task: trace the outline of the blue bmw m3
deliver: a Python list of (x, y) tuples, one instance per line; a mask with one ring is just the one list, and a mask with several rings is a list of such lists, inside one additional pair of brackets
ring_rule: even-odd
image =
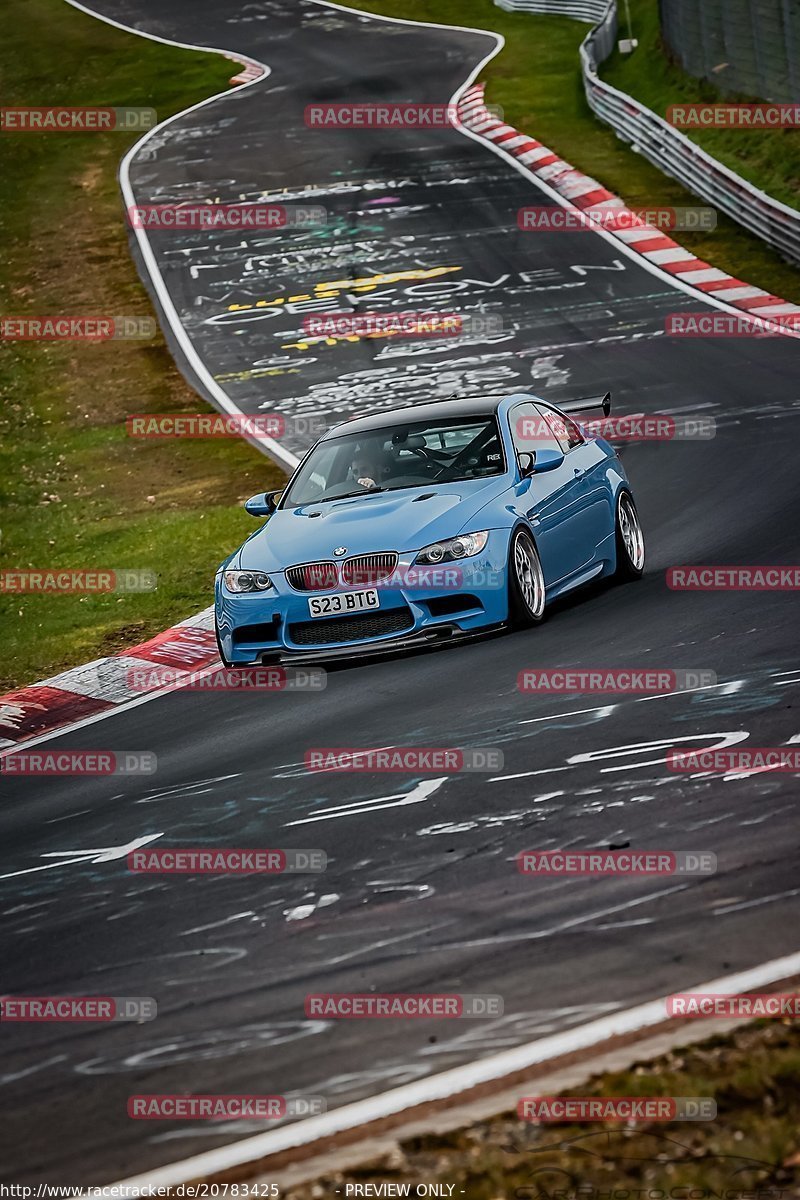
[(547, 606), (557, 596), (605, 575), (637, 579), (644, 569), (644, 540), (630, 485), (617, 453), (607, 441), (582, 429), (568, 413), (599, 407), (608, 416), (611, 396), (573, 401), (558, 408), (531, 395), (520, 393), (417, 404), (346, 422), (329, 430), (303, 458), (283, 491), (253, 496), (244, 506), (252, 516), (267, 519), (219, 569), (215, 583), (216, 629), (221, 658), (227, 666), (242, 667), (297, 656), (332, 655), (418, 644), (505, 626), (531, 626), (542, 620)]

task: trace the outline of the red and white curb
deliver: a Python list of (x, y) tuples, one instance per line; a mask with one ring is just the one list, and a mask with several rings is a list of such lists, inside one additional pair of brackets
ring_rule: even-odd
[[(625, 215), (633, 225), (636, 219), (623, 200), (595, 180), (576, 169), (543, 144), (500, 120), (486, 108), (484, 101), (485, 84), (475, 83), (466, 89), (458, 103), (458, 117), (463, 127), (519, 162), (577, 209), (608, 208)], [(736, 278), (700, 259), (655, 228), (646, 226), (641, 228), (609, 229), (609, 233), (645, 259), (700, 292), (755, 317), (771, 317), (800, 312), (800, 306)]]
[(226, 52), (225, 57), (238, 64), (243, 65), (244, 69), (230, 79), (232, 85), (246, 84), (266, 76), (269, 72), (265, 65), (256, 61), (234, 53)]
[[(173, 690), (176, 685), (176, 672), (185, 680), (190, 674), (204, 669), (219, 661), (213, 623), (213, 606), (140, 644), (113, 656), (102, 658), (0, 697), (0, 751), (12, 749), (20, 742), (90, 718), (109, 713), (119, 706), (164, 689)], [(146, 685), (137, 686), (137, 674), (140, 680), (146, 670)]]

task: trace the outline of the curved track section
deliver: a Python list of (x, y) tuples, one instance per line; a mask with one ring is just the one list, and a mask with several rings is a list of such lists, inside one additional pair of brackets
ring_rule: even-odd
[[(250, 1121), (220, 1126), (134, 1122), (125, 1115), (131, 1092), (303, 1092), (323, 1095), (331, 1108), (795, 949), (797, 918), (795, 779), (782, 774), (685, 779), (664, 769), (664, 748), (676, 742), (781, 745), (800, 736), (794, 698), (800, 666), (790, 648), (794, 602), (790, 594), (674, 593), (663, 582), (670, 563), (797, 562), (796, 396), (800, 349), (792, 339), (666, 342), (663, 314), (698, 304), (594, 234), (537, 237), (517, 231), (517, 208), (551, 200), (487, 148), (451, 129), (429, 134), (308, 131), (302, 111), (313, 100), (384, 99), (447, 101), (492, 46), (486, 35), (387, 23), (306, 1), (106, 0), (97, 10), (160, 35), (238, 50), (271, 65), (270, 77), (172, 123), (130, 170), (138, 200), (283, 196), (326, 204), (333, 220), (320, 236), (166, 240), (156, 250), (170, 293), (201, 358), (241, 409), (334, 416), (455, 390), (529, 385), (553, 400), (611, 384), (624, 411), (700, 411), (718, 420), (714, 441), (639, 444), (624, 451), (650, 545), (643, 582), (579, 595), (533, 631), (406, 658), (330, 671), (325, 693), (237, 694), (174, 693), (49, 741), (48, 746), (152, 750), (159, 758), (155, 778), (4, 781), (0, 825), (4, 902), (1, 935), (8, 993), (152, 995), (160, 1002), (157, 1022), (96, 1028), (20, 1025), (7, 1041), (0, 1092), (9, 1147), (0, 1169), (8, 1182), (108, 1182), (258, 1131)], [(505, 332), (493, 343), (297, 346), (304, 296), (361, 279), (370, 304), (472, 308), (501, 314)], [(132, 877), (125, 870), (124, 849), (141, 837), (171, 845), (320, 846), (330, 861), (323, 878)], [(716, 852), (720, 872), (704, 879), (533, 881), (517, 875), (512, 859), (523, 848), (625, 846)], [(506, 1014), (487, 1022), (324, 1022), (304, 1019), (305, 993), (371, 990), (501, 992)], [(302, 763), (310, 746), (495, 745), (506, 755), (498, 776), (308, 775)], [(525, 666), (651, 666), (713, 669), (721, 682), (711, 689), (655, 698), (536, 697), (517, 692), (517, 673)]]

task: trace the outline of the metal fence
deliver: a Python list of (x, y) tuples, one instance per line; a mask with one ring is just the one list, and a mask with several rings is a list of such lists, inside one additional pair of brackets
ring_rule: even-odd
[(725, 93), (737, 93), (778, 102), (800, 102), (800, 0), (659, 0), (661, 27), (665, 43), (689, 75), (708, 80)]
[(607, 5), (607, 0), (494, 0), (495, 5), (507, 11), (520, 11), (543, 15), (554, 15), (567, 16), (594, 24), (602, 18)]
[[(635, 150), (665, 173), (677, 179), (690, 191), (726, 214), (767, 243), (791, 263), (800, 263), (800, 213), (755, 187), (707, 153), (682, 133), (635, 99), (599, 78), (598, 67), (614, 50), (618, 32), (617, 0), (603, 0), (596, 4), (589, 0), (540, 0), (547, 12), (588, 20), (587, 9), (599, 10), (598, 22), (581, 45), (580, 56), (586, 98), (593, 112)], [(545, 12), (544, 7), (533, 7), (539, 0), (502, 0), (502, 8)], [(717, 0), (687, 0), (698, 9)], [(797, 9), (800, 0), (785, 0), (788, 5)], [(743, 0), (718, 0), (720, 4), (739, 3)], [(677, 0), (666, 0), (667, 7)]]

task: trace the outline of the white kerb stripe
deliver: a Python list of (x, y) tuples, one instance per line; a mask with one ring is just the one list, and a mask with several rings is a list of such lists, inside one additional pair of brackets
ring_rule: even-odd
[(721, 295), (727, 300), (733, 300), (753, 298), (760, 296), (769, 296), (770, 293), (762, 289), (751, 286), (742, 286), (725, 289), (711, 289), (712, 293), (716, 295)]
[(539, 146), (526, 152), (518, 156), (518, 160), (525, 165), (533, 163), (551, 155), (552, 151), (548, 148), (543, 146)]
[(650, 259), (650, 261), (662, 264), (687, 261), (694, 259), (696, 256), (690, 252), (677, 246), (653, 251), (642, 251), (643, 255)]
[(714, 281), (721, 281), (733, 278), (725, 272), (715, 268), (705, 268), (699, 270), (687, 273), (683, 276), (687, 281), (695, 284)]
[(627, 243), (634, 243), (641, 240), (650, 239), (660, 235), (652, 226), (638, 227), (627, 229), (622, 229), (614, 231), (616, 235)]

